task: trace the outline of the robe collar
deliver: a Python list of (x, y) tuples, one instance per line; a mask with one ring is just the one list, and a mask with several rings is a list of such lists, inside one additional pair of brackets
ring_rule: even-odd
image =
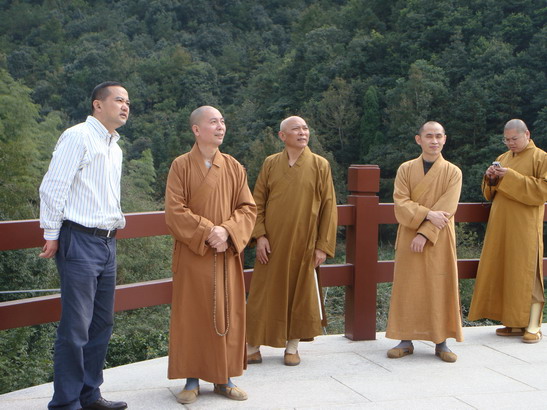
[[(446, 161), (445, 160), (441, 153), (440, 153), (438, 158), (435, 160), (430, 168), (428, 173), (437, 168), (439, 168), (440, 164), (441, 164)], [(423, 170), (423, 162), (426, 160), (423, 158), (423, 154), (419, 154), (421, 155), (418, 157), (420, 164), (422, 167)], [(429, 162), (431, 161), (426, 161)]]
[(511, 153), (512, 157), (515, 157), (521, 155), (525, 153), (529, 150), (532, 150), (536, 148), (535, 144), (532, 139), (530, 139), (528, 144), (527, 145), (522, 151), (518, 153), (514, 153), (510, 151), (509, 152)]
[[(191, 159), (199, 168), (201, 172), (204, 177), (206, 176), (209, 170), (206, 166), (204, 160), (200, 151), (197, 143), (194, 144), (189, 154)], [(218, 148), (212, 160), (212, 164), (211, 168), (213, 167), (220, 168), (224, 165), (225, 159)]]
[(295, 163), (291, 166), (289, 166), (289, 156), (287, 151), (284, 147), (283, 153), (283, 157), (290, 168), (299, 167), (302, 165), (302, 164), (306, 159), (308, 157), (311, 155), (311, 151), (308, 146), (306, 146), (300, 155)]
[(423, 164), (423, 155), (420, 155), (415, 162), (423, 174), (423, 178), (413, 187), (411, 194), (411, 199), (414, 201), (419, 201), (423, 194), (430, 190), (431, 185), (434, 180), (438, 177), (443, 165), (444, 165), (445, 161), (441, 153), (431, 167), (425, 175)]

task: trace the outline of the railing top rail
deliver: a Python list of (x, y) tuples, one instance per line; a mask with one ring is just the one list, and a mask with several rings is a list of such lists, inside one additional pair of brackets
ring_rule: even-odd
[[(42, 230), (39, 225), (39, 220), (0, 221), (0, 251), (33, 248), (41, 247), (44, 243)], [(169, 235), (169, 231), (165, 223), (164, 211), (129, 213), (125, 214), (127, 223), (125, 228), (120, 230), (117, 237), (121, 239), (155, 236)], [(490, 209), (490, 203), (460, 203), (455, 216), (457, 222), (487, 222)], [(377, 224), (397, 224), (393, 209), (394, 203), (379, 203), (376, 212), (369, 216), (376, 219)], [(338, 207), (338, 226), (350, 226), (355, 224), (355, 204), (342, 204)], [(544, 217), (544, 221), (547, 221), (547, 212)]]
[[(44, 245), (43, 232), (37, 219), (30, 220), (6, 221), (0, 221), (0, 251), (33, 248), (41, 247)], [(126, 227), (118, 232), (117, 238), (122, 239), (155, 236), (169, 235), (169, 231), (165, 223), (164, 211), (149, 212), (129, 213), (125, 214), (126, 220)], [(338, 226), (353, 225), (355, 222), (354, 205), (348, 204), (338, 205)]]

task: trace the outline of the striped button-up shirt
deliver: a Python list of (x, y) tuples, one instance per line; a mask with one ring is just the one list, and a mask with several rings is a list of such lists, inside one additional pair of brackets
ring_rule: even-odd
[(101, 122), (92, 116), (88, 116), (85, 122), (76, 125), (66, 130), (60, 137), (55, 148), (49, 168), (40, 187), (40, 225), (44, 230), (44, 239), (49, 240), (57, 240), (63, 220), (69, 220), (90, 228), (113, 229), (125, 227), (125, 220), (120, 205), (120, 184), (122, 164), (122, 152), (117, 142), (119, 138), (119, 133), (110, 134)]

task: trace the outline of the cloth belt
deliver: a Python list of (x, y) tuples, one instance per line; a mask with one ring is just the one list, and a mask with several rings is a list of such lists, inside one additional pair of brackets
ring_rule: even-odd
[(107, 230), (108, 229), (92, 228), (86, 227), (82, 225), (69, 220), (62, 221), (64, 226), (68, 226), (80, 231), (88, 233), (97, 236), (109, 238), (115, 238), (117, 231), (117, 229)]

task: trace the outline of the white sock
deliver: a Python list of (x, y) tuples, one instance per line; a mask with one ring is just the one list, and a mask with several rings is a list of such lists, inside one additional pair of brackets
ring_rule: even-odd
[(292, 339), (287, 341), (286, 349), (286, 353), (290, 354), (294, 354), (297, 353), (298, 348), (298, 344), (300, 339)]
[(260, 346), (255, 346), (248, 344), (247, 345), (247, 355), (251, 355), (256, 353), (259, 352)]
[(528, 332), (533, 334), (537, 333), (540, 329), (540, 321), (543, 307), (543, 303), (533, 303), (531, 307), (530, 314), (530, 318), (529, 323), (526, 329)]

